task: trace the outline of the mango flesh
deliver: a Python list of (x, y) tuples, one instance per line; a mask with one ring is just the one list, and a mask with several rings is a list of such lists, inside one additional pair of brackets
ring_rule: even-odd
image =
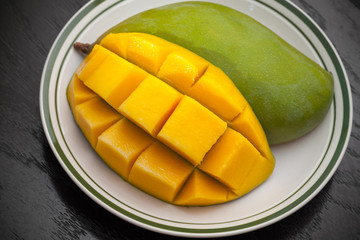
[[(73, 112), (75, 120), (94, 149), (109, 166), (125, 180), (147, 193), (164, 201), (178, 205), (197, 206), (217, 204), (229, 201), (244, 195), (266, 180), (271, 174), (274, 168), (275, 160), (268, 145), (264, 131), (248, 103), (232, 82), (221, 70), (202, 58), (179, 46), (148, 34), (138, 33), (109, 34), (100, 44), (95, 46), (92, 51), (79, 66), (69, 84), (67, 94), (70, 107)], [(222, 102), (222, 109), (218, 103)]]
[(250, 104), (264, 129), (270, 144), (276, 144), (286, 142), (301, 137), (313, 129), (323, 120), (332, 102), (333, 90), (333, 80), (332, 75), (283, 40), (273, 32), (245, 14), (221, 5), (205, 2), (180, 2), (153, 9), (137, 14), (122, 22), (105, 32), (98, 42), (109, 33), (130, 32), (140, 32), (152, 34), (184, 47), (202, 57), (223, 70), (235, 84)]

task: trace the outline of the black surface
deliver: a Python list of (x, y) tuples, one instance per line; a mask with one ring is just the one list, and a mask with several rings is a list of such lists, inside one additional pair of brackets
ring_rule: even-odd
[[(114, 216), (99, 206), (83, 193), (70, 179), (60, 165), (48, 145), (41, 123), (39, 108), (39, 90), (42, 71), (47, 55), (54, 40), (65, 24), (78, 9), (88, 1), (4, 0), (0, 0), (0, 176), (0, 239), (178, 239), (178, 238), (151, 232), (137, 227)], [(354, 108), (354, 120), (352, 134), (347, 151), (338, 169), (331, 180), (317, 196), (297, 212), (281, 221), (265, 228), (249, 233), (227, 238), (231, 239), (360, 239), (360, 107), (360, 16), (359, 1), (353, 0), (292, 0), (296, 4), (312, 17), (326, 33), (337, 49), (343, 61), (351, 84)]]

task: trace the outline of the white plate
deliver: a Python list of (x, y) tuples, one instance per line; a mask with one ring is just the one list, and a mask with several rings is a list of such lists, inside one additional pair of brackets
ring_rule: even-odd
[(268, 27), (305, 54), (333, 73), (335, 82), (335, 94), (331, 108), (321, 125), (309, 134), (293, 142), (272, 147), (277, 163), (272, 176), (261, 186), (238, 200), (219, 205), (207, 207), (178, 207), (160, 201), (138, 190), (125, 182), (109, 168), (105, 164), (92, 149), (75, 123), (66, 99), (66, 88), (70, 77), (83, 58), (71, 47), (75, 41), (92, 42), (105, 30), (119, 22), (141, 11), (174, 2), (170, 0), (137, 0), (111, 1), (91, 1), (75, 14), (61, 32), (55, 41), (45, 64), (41, 83), (40, 102), (43, 125), (49, 142), (57, 158), (65, 170), (77, 185), (90, 197), (100, 205), (112, 213), (128, 221), (144, 228), (166, 234), (191, 237), (212, 237), (232, 235), (251, 231), (271, 224), (291, 214), (303, 206), (320, 191), (332, 176), (339, 164), (346, 149), (351, 130), (352, 114), (352, 103), (348, 80), (342, 63), (335, 49), (323, 32), (308, 16), (290, 2), (269, 0), (264, 1), (246, 0), (218, 0), (210, 1), (221, 3), (248, 14)]

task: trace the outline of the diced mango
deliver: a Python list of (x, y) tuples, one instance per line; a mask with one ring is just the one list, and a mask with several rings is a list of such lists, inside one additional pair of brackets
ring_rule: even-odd
[(133, 34), (133, 36), (129, 38), (128, 42), (127, 55), (127, 59), (137, 65), (141, 67), (150, 73), (156, 75), (160, 67), (168, 54), (172, 50), (171, 45), (167, 42), (159, 38), (153, 37), (152, 35), (138, 34)]
[(78, 68), (67, 89), (67, 95), (70, 107), (77, 123), (92, 146), (106, 163), (123, 178), (143, 191), (162, 200), (179, 205), (192, 206), (200, 206), (216, 204), (232, 200), (250, 191), (266, 180), (273, 171), (275, 162), (266, 139), (265, 133), (250, 106), (228, 77), (218, 68), (188, 50), (148, 34), (138, 33), (121, 33), (107, 35), (99, 45), (95, 45), (92, 51)]
[(137, 187), (150, 194), (158, 198), (171, 203), (177, 194), (192, 171), (194, 167), (178, 155), (162, 144), (158, 142), (155, 142), (143, 152), (136, 161), (129, 175), (128, 181)]
[(107, 56), (107, 55), (111, 53), (109, 50), (98, 45), (95, 45), (90, 53), (79, 66), (76, 71), (75, 73), (79, 78), (82, 81), (84, 81), (88, 79), (88, 78), (97, 68)]
[(228, 128), (218, 141), (208, 153), (205, 157), (200, 168), (204, 171), (220, 181), (236, 192), (248, 176), (252, 174), (251, 170), (259, 159), (263, 158), (262, 157), (258, 150), (243, 136), (238, 132), (230, 128)]
[(244, 110), (244, 109), (248, 104), (244, 97), (240, 94), (238, 94), (238, 90), (231, 80), (218, 68), (213, 65), (210, 65), (202, 76), (195, 84), (190, 90), (189, 95), (198, 100), (203, 105), (219, 115), (223, 119), (227, 121), (231, 121)]
[(74, 74), (68, 86), (67, 93), (67, 98), (72, 111), (74, 111), (76, 105), (77, 105), (97, 96), (97, 95), (83, 84), (79, 79), (76, 74)]
[(97, 142), (98, 137), (102, 132), (113, 124), (117, 121), (122, 117), (119, 113), (112, 108), (101, 99), (99, 97), (95, 97), (85, 102), (80, 104), (75, 107), (75, 118), (79, 126), (88, 140), (94, 149)]
[(274, 157), (271, 151), (264, 132), (259, 121), (249, 105), (248, 105), (241, 114), (234, 119), (229, 125), (237, 131), (242, 133), (261, 153), (265, 157), (274, 162)]
[(224, 132), (228, 125), (213, 113), (196, 101), (185, 95), (180, 101), (178, 105), (158, 134), (158, 139), (163, 142), (175, 151), (184, 157), (196, 166), (196, 165), (200, 164), (206, 154)]
[(131, 93), (148, 74), (144, 71), (138, 67), (130, 63), (129, 62), (113, 53), (110, 53), (97, 67), (89, 78), (83, 82), (87, 86), (95, 92), (114, 108), (117, 109), (120, 105)]
[(209, 64), (209, 63), (197, 55), (189, 51), (181, 49), (172, 52), (168, 55), (161, 67), (157, 75), (161, 79), (183, 92), (187, 93), (192, 85), (196, 82), (205, 71)]
[(133, 35), (132, 33), (124, 33), (120, 35), (111, 33), (109, 34), (101, 40), (100, 45), (107, 49), (123, 58), (127, 59), (127, 53), (128, 41), (129, 37)]
[(165, 122), (173, 111), (183, 95), (167, 84), (150, 74), (131, 94), (121, 105), (119, 108), (120, 113), (121, 113), (142, 128), (151, 135), (155, 137), (158, 133)]
[(275, 162), (271, 159), (266, 159), (266, 158), (262, 156), (258, 158), (257, 158), (251, 171), (247, 176), (242, 183), (235, 191), (233, 192), (239, 196), (241, 196), (249, 192), (265, 181), (272, 174), (274, 167)]
[(198, 206), (211, 205), (226, 202), (229, 194), (229, 189), (211, 177), (197, 169), (195, 169), (182, 189), (177, 197), (174, 201), (174, 203), (180, 205), (194, 206)]
[(135, 161), (140, 154), (142, 152), (152, 143), (154, 142), (154, 139), (128, 120), (125, 118), (123, 118), (103, 132), (99, 137), (95, 150), (110, 167), (122, 177), (127, 180), (130, 171)]

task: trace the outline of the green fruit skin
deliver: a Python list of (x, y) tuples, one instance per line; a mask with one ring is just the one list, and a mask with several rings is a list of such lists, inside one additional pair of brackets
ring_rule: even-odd
[(273, 32), (258, 22), (246, 15), (233, 9), (217, 4), (202, 2), (183, 2), (168, 5), (140, 13), (129, 18), (105, 32), (99, 40), (108, 33), (129, 32), (142, 32), (152, 34), (184, 47), (199, 55), (220, 68), (229, 76), (250, 104), (262, 125), (270, 144), (278, 144), (293, 140), (302, 136), (314, 129), (323, 119), (327, 113), (331, 104), (333, 95), (333, 82), (332, 75), (286, 42)]

